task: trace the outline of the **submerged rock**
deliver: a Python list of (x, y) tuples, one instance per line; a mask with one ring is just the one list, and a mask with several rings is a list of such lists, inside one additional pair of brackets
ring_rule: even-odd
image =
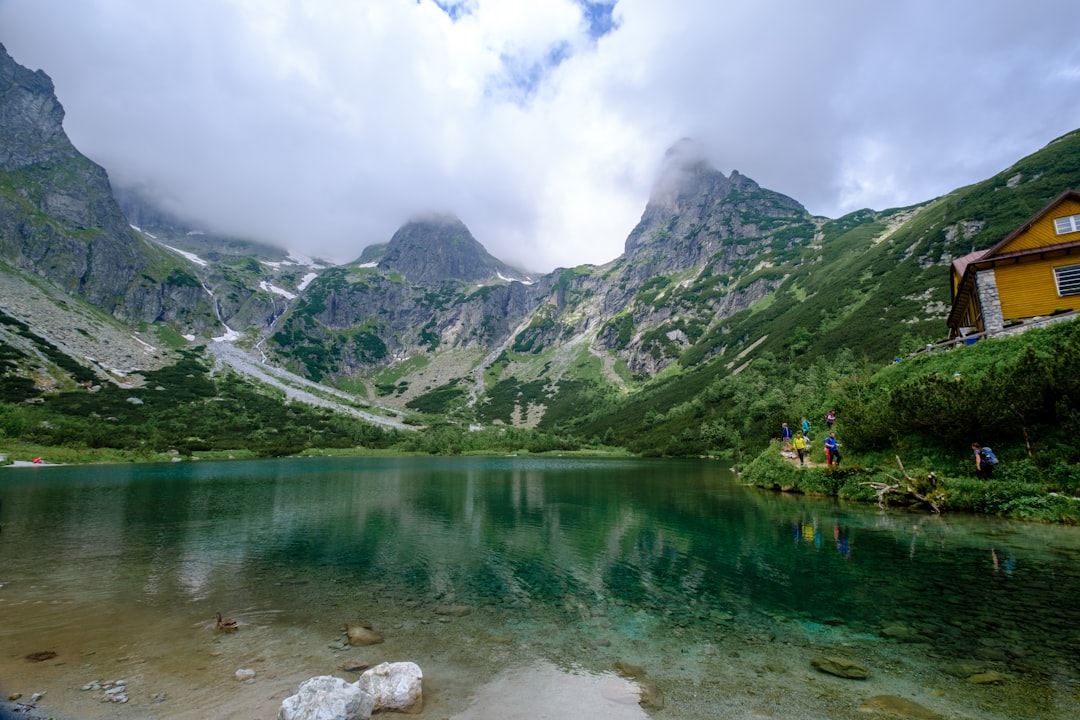
[(636, 678), (644, 676), (646, 672), (642, 666), (622, 661), (616, 661), (613, 666), (617, 673), (625, 677)]
[(345, 672), (358, 673), (362, 672), (368, 669), (371, 666), (367, 663), (356, 660), (347, 660), (340, 664), (339, 668)]
[(881, 635), (886, 638), (902, 641), (908, 641), (919, 638), (918, 633), (912, 629), (902, 624), (892, 624), (882, 628)]
[(664, 696), (662, 690), (654, 682), (638, 680), (639, 692), (639, 705), (648, 710), (660, 710), (664, 708)]
[(947, 664), (942, 668), (944, 672), (954, 677), (966, 679), (967, 678), (985, 671), (985, 665), (978, 663), (961, 661)]
[(435, 613), (442, 616), (457, 617), (462, 617), (468, 615), (472, 612), (473, 608), (467, 605), (440, 605), (435, 608)]
[(868, 677), (869, 672), (867, 668), (853, 661), (847, 659), (827, 656), (823, 656), (814, 659), (811, 664), (817, 669), (822, 672), (843, 678), (854, 679), (864, 679)]
[(382, 635), (372, 629), (370, 624), (366, 623), (348, 623), (346, 630), (349, 644), (353, 646), (363, 646), (381, 643), (384, 639)]
[(915, 702), (901, 697), (890, 695), (879, 695), (866, 699), (859, 708), (861, 712), (880, 713), (912, 720), (938, 720), (942, 716), (922, 706)]
[(994, 671), (988, 671), (970, 676), (967, 681), (971, 683), (983, 685), (988, 684), (1000, 684), (1005, 681), (1005, 677), (1002, 675)]

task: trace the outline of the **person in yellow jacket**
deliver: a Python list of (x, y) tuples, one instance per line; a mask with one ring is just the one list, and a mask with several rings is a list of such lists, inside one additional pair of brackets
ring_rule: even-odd
[(805, 465), (805, 458), (806, 450), (809, 444), (808, 440), (806, 437), (805, 433), (800, 432), (793, 440), (793, 445), (798, 455), (801, 465)]

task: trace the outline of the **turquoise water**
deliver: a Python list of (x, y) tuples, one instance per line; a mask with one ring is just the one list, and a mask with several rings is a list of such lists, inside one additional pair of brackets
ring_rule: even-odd
[[(43, 702), (71, 717), (111, 717), (82, 684), (126, 673), (140, 678), (125, 711), (132, 717), (274, 717), (273, 710), (297, 679), (338, 671), (341, 659), (413, 660), (424, 668), (427, 717), (485, 717), (482, 688), (505, 677), (548, 678), (538, 667), (554, 668), (560, 693), (581, 693), (584, 717), (646, 712), (671, 717), (866, 717), (859, 707), (878, 694), (903, 697), (945, 717), (1076, 718), (1080, 712), (1080, 530), (971, 517), (919, 515), (746, 489), (714, 462), (496, 458), (323, 459), (12, 469), (0, 471), (0, 671), (0, 691), (31, 693), (52, 682)], [(577, 681), (610, 676), (630, 665), (663, 695), (662, 707), (640, 708)], [(810, 662), (821, 655), (846, 656), (870, 669), (867, 680), (841, 679), (815, 671)], [(360, 649), (339, 646), (342, 625), (362, 620), (387, 637), (385, 643)], [(235, 687), (230, 662), (259, 665), (254, 687)], [(218, 610), (242, 623), (236, 635), (218, 636), (208, 619)], [(52, 651), (57, 657), (32, 663), (27, 654)], [(504, 690), (496, 716), (509, 718)], [(151, 704), (149, 697), (167, 692), (171, 700)]]

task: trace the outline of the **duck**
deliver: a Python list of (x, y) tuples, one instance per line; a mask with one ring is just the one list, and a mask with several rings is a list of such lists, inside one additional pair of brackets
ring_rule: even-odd
[(215, 629), (219, 631), (230, 632), (238, 630), (238, 621), (234, 619), (223, 619), (221, 613), (217, 612), (215, 615), (216, 621)]

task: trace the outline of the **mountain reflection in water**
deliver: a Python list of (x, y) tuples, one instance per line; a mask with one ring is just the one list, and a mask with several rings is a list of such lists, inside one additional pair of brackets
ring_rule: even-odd
[[(626, 687), (653, 687), (669, 718), (739, 716), (860, 717), (859, 707), (874, 696), (902, 696), (944, 716), (994, 718), (1070, 718), (1079, 716), (1080, 614), (1080, 531), (962, 516), (925, 516), (744, 488), (715, 462), (512, 458), (379, 458), (176, 463), (167, 465), (27, 468), (3, 471), (0, 584), (0, 691), (28, 695), (50, 684), (42, 704), (59, 713), (90, 719), (111, 716), (83, 684), (127, 673), (140, 679), (130, 697), (144, 717), (273, 717), (279, 702), (305, 678), (325, 673), (356, 679), (341, 669), (346, 660), (416, 662), (425, 670), (425, 715), (466, 718), (512, 716), (509, 710), (546, 694), (558, 716), (634, 717), (659, 708), (624, 704)], [(870, 669), (864, 681), (843, 680), (812, 669), (813, 658), (845, 656)], [(344, 624), (367, 621), (386, 641), (355, 648), (341, 642)], [(239, 622), (239, 632), (215, 636), (212, 619), (217, 610)], [(257, 674), (249, 685), (236, 682), (234, 670), (251, 665)], [(58, 653), (53, 660), (31, 664), (24, 657), (44, 649)], [(557, 696), (576, 709), (556, 712)], [(614, 668), (641, 668), (632, 678)]]

